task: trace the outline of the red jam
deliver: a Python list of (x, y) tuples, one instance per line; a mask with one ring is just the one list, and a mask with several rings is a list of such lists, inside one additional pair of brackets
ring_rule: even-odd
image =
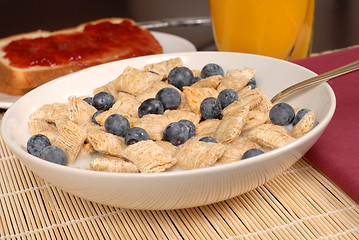
[(83, 32), (78, 32), (67, 34), (57, 34), (47, 37), (28, 39), (25, 38), (13, 41), (2, 49), (6, 53), (5, 58), (10, 59), (10, 65), (20, 68), (25, 68), (33, 66), (56, 66), (70, 63), (82, 66), (86, 66), (91, 60), (100, 59), (109, 59), (113, 60), (159, 53), (163, 50), (159, 44), (149, 32), (143, 30), (137, 26), (132, 25), (131, 21), (125, 20), (119, 24), (114, 24), (110, 22), (103, 22), (93, 25), (87, 25)]

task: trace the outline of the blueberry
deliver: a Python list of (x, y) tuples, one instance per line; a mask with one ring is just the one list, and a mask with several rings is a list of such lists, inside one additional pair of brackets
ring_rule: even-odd
[(238, 96), (237, 92), (232, 89), (225, 89), (221, 91), (218, 96), (218, 100), (220, 101), (222, 108), (223, 109), (233, 102), (238, 100)]
[(60, 148), (56, 146), (46, 146), (40, 153), (40, 158), (56, 164), (65, 165), (67, 160), (65, 152)]
[(188, 68), (183, 66), (181, 67), (176, 67), (171, 70), (168, 75), (168, 83), (176, 87), (182, 91), (183, 90), (183, 86), (189, 86), (192, 84), (193, 78), (193, 74), (191, 70)]
[(210, 97), (203, 100), (200, 106), (200, 110), (201, 114), (204, 119), (214, 119), (219, 118), (222, 110), (221, 104), (219, 100), (213, 97)]
[(164, 110), (169, 109), (173, 109), (171, 110), (178, 108), (181, 102), (181, 97), (180, 93), (176, 89), (169, 87), (165, 88), (163, 88), (157, 93), (155, 98), (159, 100), (163, 104)]
[(282, 126), (289, 125), (293, 120), (295, 116), (295, 112), (293, 108), (293, 107), (286, 103), (278, 103), (272, 107), (269, 113), (270, 120), (271, 120), (273, 124), (279, 125)]
[(96, 117), (100, 114), (104, 112), (104, 110), (99, 110), (95, 112), (92, 117), (92, 122), (96, 124), (98, 124), (97, 120), (96, 122)]
[(222, 67), (217, 64), (213, 63), (209, 63), (202, 68), (201, 73), (201, 77), (204, 78), (205, 78), (216, 75), (220, 75), (224, 76), (224, 72), (222, 68)]
[(90, 105), (94, 104), (93, 103), (93, 98), (91, 97), (85, 97), (87, 98), (82, 99)]
[(303, 118), (305, 114), (309, 113), (311, 111), (308, 109), (302, 109), (298, 111), (292, 123), (293, 127), (294, 126)]
[(107, 132), (108, 132), (121, 137), (124, 137), (130, 126), (129, 122), (126, 117), (123, 116), (118, 114), (111, 114), (106, 120), (104, 125)]
[(194, 124), (191, 121), (183, 119), (178, 122), (184, 125), (188, 128), (189, 133), (189, 137), (187, 138), (191, 138), (194, 137), (196, 132), (196, 128)]
[(164, 140), (170, 142), (174, 145), (177, 146), (182, 144), (188, 140), (189, 138), (189, 133), (188, 129), (185, 125), (178, 122), (172, 122), (174, 123), (170, 123), (165, 129), (163, 135)]
[(30, 137), (27, 142), (27, 152), (39, 158), (41, 150), (50, 145), (50, 142), (48, 138), (44, 135), (40, 134), (37, 134)]
[(138, 109), (138, 114), (141, 119), (144, 115), (151, 114), (163, 114), (164, 111), (164, 107), (160, 100), (159, 100), (155, 98), (150, 98), (141, 103)]
[(256, 82), (256, 80), (254, 76), (253, 79), (252, 77), (246, 86), (251, 86), (251, 89), (253, 89), (257, 87)]
[(110, 93), (104, 92), (100, 92), (96, 94), (95, 95), (93, 98), (93, 106), (98, 110), (103, 110), (105, 111), (112, 107), (115, 102), (114, 98)]
[(208, 142), (217, 143), (217, 142), (214, 138), (210, 137), (201, 137), (203, 138), (199, 139), (199, 141), (207, 142), (210, 143)]
[(248, 150), (243, 154), (241, 159), (245, 159), (259, 155), (265, 153), (262, 150), (254, 148), (255, 149), (250, 149)]
[(148, 140), (150, 139), (148, 134), (144, 129), (137, 127), (132, 127), (126, 132), (125, 137), (125, 141), (126, 145), (131, 145), (143, 140)]

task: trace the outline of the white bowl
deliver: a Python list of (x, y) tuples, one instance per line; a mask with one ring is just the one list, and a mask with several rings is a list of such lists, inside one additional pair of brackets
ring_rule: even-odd
[(270, 98), (278, 92), (288, 86), (305, 79), (317, 75), (302, 67), (289, 62), (267, 57), (246, 54), (219, 52), (190, 52), (186, 53), (156, 55), (123, 60), (89, 68), (57, 79), (41, 86), (22, 97), (8, 109), (2, 120), (1, 132), (5, 141), (16, 156), (36, 174), (48, 182), (72, 194), (99, 203), (124, 208), (153, 210), (158, 209), (175, 209), (192, 207), (214, 203), (240, 195), (257, 187), (272, 179), (287, 169), (306, 153), (317, 140), (330, 122), (335, 110), (335, 96), (329, 85), (325, 83), (315, 87), (290, 96), (283, 100), (289, 103), (294, 107), (311, 109), (315, 111), (319, 124), (310, 132), (301, 138), (283, 147), (249, 159), (228, 164), (202, 169), (157, 173), (141, 174), (112, 173), (91, 171), (58, 165), (37, 158), (27, 153), (26, 148), (26, 143), (30, 135), (28, 120), (32, 113), (46, 103), (61, 102), (66, 102), (68, 96), (90, 94), (91, 90), (104, 84), (114, 79), (123, 71), (126, 66), (141, 68), (146, 64), (157, 62), (178, 56), (182, 58), (185, 66), (195, 69), (201, 69), (205, 64), (213, 62), (222, 66), (225, 70), (247, 66), (256, 69), (257, 86)]

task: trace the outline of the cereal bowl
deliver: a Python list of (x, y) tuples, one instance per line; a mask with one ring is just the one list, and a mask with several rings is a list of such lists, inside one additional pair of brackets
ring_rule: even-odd
[(26, 142), (31, 135), (28, 123), (31, 114), (45, 104), (57, 102), (67, 102), (67, 98), (72, 95), (81, 96), (91, 94), (93, 89), (103, 85), (119, 76), (127, 66), (142, 68), (146, 64), (158, 62), (179, 56), (183, 61), (184, 65), (192, 69), (200, 69), (208, 63), (218, 63), (225, 70), (247, 66), (256, 69), (257, 86), (270, 98), (283, 89), (295, 83), (316, 75), (309, 70), (292, 63), (268, 57), (247, 54), (220, 52), (188, 52), (157, 55), (135, 58), (113, 62), (93, 67), (61, 77), (37, 88), (22, 97), (8, 109), (2, 120), (1, 131), (5, 141), (16, 156), (31, 170), (46, 181), (67, 192), (91, 201), (116, 207), (147, 210), (175, 209), (193, 207), (210, 204), (232, 198), (260, 186), (279, 175), (293, 164), (310, 149), (324, 131), (333, 116), (336, 103), (334, 94), (329, 85), (325, 83), (310, 89), (293, 94), (282, 100), (298, 108), (309, 108), (315, 112), (319, 124), (307, 134), (285, 146), (251, 158), (217, 166), (191, 170), (168, 171), (159, 173), (115, 173), (94, 171), (54, 164), (28, 154), (26, 150)]

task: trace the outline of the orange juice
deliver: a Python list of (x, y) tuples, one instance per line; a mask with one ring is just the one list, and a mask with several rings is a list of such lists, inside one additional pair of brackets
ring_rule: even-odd
[(291, 60), (307, 57), (311, 49), (314, 11), (314, 0), (209, 0), (209, 5), (211, 13), (214, 35), (217, 48), (220, 51), (228, 51), (258, 54), (269, 56), (277, 58)]

